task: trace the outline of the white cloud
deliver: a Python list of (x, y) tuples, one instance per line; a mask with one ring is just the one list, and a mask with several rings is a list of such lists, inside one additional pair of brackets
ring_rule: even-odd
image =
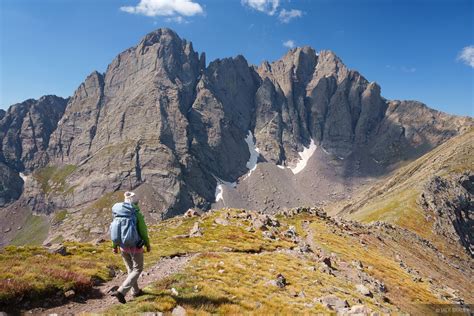
[(303, 13), (301, 10), (292, 9), (290, 10), (282, 9), (284, 10), (281, 10), (278, 17), (281, 22), (284, 23), (289, 23), (292, 19), (302, 17)]
[(192, 0), (140, 0), (137, 6), (124, 6), (119, 9), (125, 12), (135, 14), (140, 14), (151, 17), (160, 16), (193, 16), (197, 14), (201, 14), (204, 12), (202, 6)]
[(263, 12), (269, 15), (274, 15), (276, 12), (279, 6), (279, 0), (241, 0), (241, 3), (261, 12)]
[(292, 40), (288, 40), (284, 42), (283, 45), (284, 46), (291, 49), (295, 47), (295, 42)]
[(467, 65), (474, 68), (474, 45), (470, 45), (463, 48), (461, 52), (459, 54), (457, 59), (461, 61)]

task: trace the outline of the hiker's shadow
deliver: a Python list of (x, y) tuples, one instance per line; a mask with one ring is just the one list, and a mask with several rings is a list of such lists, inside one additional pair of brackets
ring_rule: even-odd
[(93, 288), (89, 290), (86, 295), (77, 295), (70, 300), (76, 303), (87, 304), (87, 301), (90, 299), (101, 299), (105, 297), (106, 295), (100, 289), (96, 288)]

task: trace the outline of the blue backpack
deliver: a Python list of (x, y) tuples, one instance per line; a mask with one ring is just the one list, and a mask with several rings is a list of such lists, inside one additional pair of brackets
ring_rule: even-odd
[(114, 244), (119, 246), (123, 248), (137, 247), (141, 241), (141, 238), (138, 233), (137, 226), (136, 211), (132, 204), (128, 203), (117, 203), (112, 207), (113, 219), (110, 228), (111, 239)]

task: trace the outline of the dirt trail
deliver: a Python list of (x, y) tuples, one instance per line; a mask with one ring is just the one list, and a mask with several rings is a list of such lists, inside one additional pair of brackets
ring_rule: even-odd
[[(44, 308), (27, 311), (26, 314), (31, 313), (31, 314), (48, 315), (54, 314), (63, 315), (76, 315), (82, 313), (99, 313), (104, 311), (116, 304), (119, 304), (115, 297), (110, 297), (109, 289), (114, 286), (118, 286), (123, 282), (127, 275), (124, 274), (110, 281), (98, 286), (94, 287), (93, 291), (97, 293), (96, 297), (89, 298), (81, 302), (75, 301), (70, 301), (63, 305), (51, 308), (45, 309)], [(140, 288), (144, 288), (149, 284), (165, 278), (178, 272), (183, 269), (190, 260), (196, 256), (196, 254), (188, 255), (170, 258), (163, 258), (154, 265), (144, 270), (139, 279), (139, 284)], [(127, 300), (132, 300), (131, 293), (128, 293)]]

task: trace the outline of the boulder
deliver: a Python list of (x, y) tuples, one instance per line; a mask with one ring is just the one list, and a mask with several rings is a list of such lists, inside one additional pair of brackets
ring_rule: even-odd
[(349, 305), (347, 301), (340, 298), (335, 295), (326, 295), (328, 296), (320, 297), (318, 301), (324, 306), (328, 308), (333, 310), (337, 310), (349, 307)]
[(356, 287), (357, 291), (361, 293), (363, 295), (371, 297), (374, 295), (372, 293), (365, 285), (361, 284), (357, 284)]
[(172, 316), (186, 316), (187, 314), (187, 313), (184, 307), (183, 307), (179, 305), (177, 305), (172, 311)]
[(194, 209), (191, 208), (189, 209), (184, 213), (183, 217), (196, 217), (201, 216), (201, 213)]
[(199, 225), (199, 222), (195, 222), (189, 233), (189, 237), (198, 237), (202, 236), (202, 229)]
[(371, 311), (367, 306), (360, 304), (359, 305), (355, 305), (351, 307), (348, 311), (346, 315), (350, 315), (354, 316), (359, 315), (361, 316), (370, 315)]
[(275, 281), (276, 286), (280, 288), (284, 288), (287, 284), (286, 278), (281, 274), (278, 274)]
[(72, 298), (76, 294), (74, 290), (70, 290), (66, 292), (65, 291), (64, 296), (68, 299)]
[(219, 217), (214, 220), (215, 223), (223, 226), (228, 226), (230, 224), (229, 220), (226, 219), (222, 217)]
[(51, 254), (59, 254), (63, 256), (67, 255), (67, 250), (66, 246), (65, 246), (61, 244), (53, 244), (48, 248), (48, 252)]

